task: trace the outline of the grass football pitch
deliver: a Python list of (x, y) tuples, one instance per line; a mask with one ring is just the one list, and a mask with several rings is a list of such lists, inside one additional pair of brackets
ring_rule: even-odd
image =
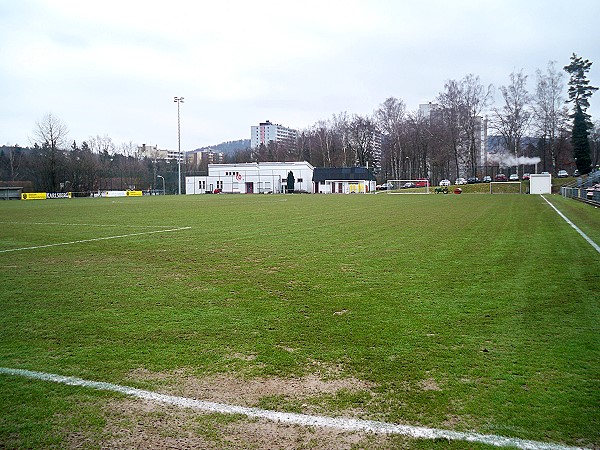
[[(382, 195), (213, 195), (0, 202), (0, 366), (84, 378), (177, 395), (200, 397), (272, 410), (364, 419), (587, 447), (600, 446), (600, 255), (538, 195), (446, 195), (406, 196)], [(0, 448), (34, 448), (179, 447), (220, 448), (489, 448), (483, 444), (421, 440), (398, 436), (332, 437), (291, 427), (283, 437), (280, 430), (238, 415), (204, 414), (157, 406), (145, 406), (123, 395), (0, 374)], [(596, 243), (600, 243), (600, 209), (553, 195), (546, 197)]]

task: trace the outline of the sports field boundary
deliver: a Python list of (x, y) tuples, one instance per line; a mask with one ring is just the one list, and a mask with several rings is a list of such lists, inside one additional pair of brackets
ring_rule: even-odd
[(64, 242), (49, 244), (45, 244), (34, 246), (24, 247), (9, 249), (1, 249), (0, 253), (4, 253), (20, 251), (40, 249), (58, 246), (63, 246), (107, 240), (125, 238), (129, 237), (153, 234), (173, 232), (191, 229), (191, 227), (180, 227), (171, 229), (157, 230), (117, 235), (94, 238)]
[(37, 222), (5, 221), (0, 221), (0, 224), (36, 226), (58, 226), (65, 227), (69, 226), (74, 227), (81, 227), (118, 228), (141, 228), (145, 229), (150, 228), (154, 229), (177, 228), (175, 225), (140, 225), (118, 224), (83, 223), (66, 222)]
[(582, 448), (502, 436), (463, 432), (366, 420), (346, 418), (335, 418), (322, 416), (283, 412), (204, 401), (183, 397), (173, 396), (111, 383), (86, 380), (80, 378), (20, 369), (0, 367), (0, 374), (15, 376), (38, 380), (119, 393), (152, 402), (203, 411), (211, 413), (232, 414), (239, 414), (252, 418), (303, 426), (322, 427), (332, 428), (350, 432), (369, 432), (377, 434), (396, 435), (401, 435), (419, 439), (435, 440), (440, 439), (481, 443), (499, 447), (510, 447), (528, 450), (574, 450)]
[(556, 207), (547, 199), (542, 195), (540, 195), (559, 215), (561, 217), (575, 230), (600, 254), (600, 246), (597, 244), (590, 238), (578, 227), (570, 220)]

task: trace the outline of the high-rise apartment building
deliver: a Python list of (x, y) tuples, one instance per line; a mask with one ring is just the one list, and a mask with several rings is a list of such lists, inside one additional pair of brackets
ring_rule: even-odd
[(297, 136), (297, 130), (291, 129), (278, 124), (274, 124), (267, 120), (266, 122), (262, 122), (257, 126), (251, 126), (251, 148), (257, 148), (262, 144), (266, 146), (271, 142), (293, 146), (295, 145)]

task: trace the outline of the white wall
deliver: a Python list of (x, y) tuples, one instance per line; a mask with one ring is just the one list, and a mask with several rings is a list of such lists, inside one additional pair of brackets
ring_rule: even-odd
[(530, 174), (530, 194), (550, 194), (552, 185), (551, 178), (551, 174)]
[(186, 177), (186, 194), (197, 194), (213, 191), (222, 185), (223, 192), (230, 193), (248, 193), (248, 183), (252, 183), (253, 193), (261, 193), (265, 192), (282, 193), (287, 183), (287, 177), (290, 170), (294, 174), (295, 182), (294, 189), (313, 193), (313, 173), (314, 169), (308, 162), (291, 162), (287, 163), (273, 162), (265, 163), (223, 164), (208, 164), (208, 176), (202, 177)]

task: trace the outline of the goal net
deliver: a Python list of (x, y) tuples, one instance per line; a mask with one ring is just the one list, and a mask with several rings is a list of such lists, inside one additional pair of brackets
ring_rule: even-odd
[(389, 194), (429, 194), (430, 190), (429, 181), (426, 179), (407, 179), (405, 180), (389, 180), (383, 185), (382, 185)]
[(508, 182), (490, 182), (490, 194), (522, 194), (522, 183), (519, 181), (510, 181)]

